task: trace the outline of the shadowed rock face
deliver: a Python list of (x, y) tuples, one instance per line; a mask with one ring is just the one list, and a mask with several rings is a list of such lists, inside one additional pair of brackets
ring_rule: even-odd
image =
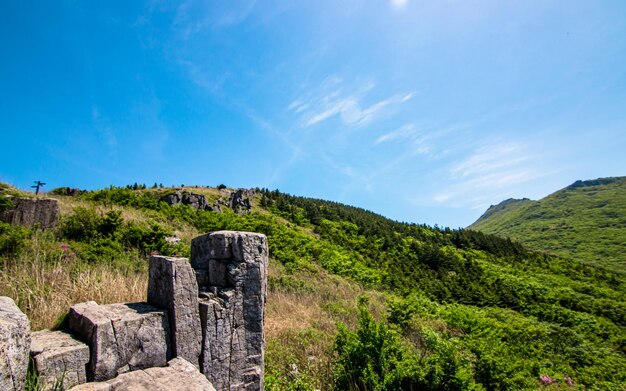
[(30, 345), (30, 326), (28, 318), (20, 310), (11, 298), (0, 296), (0, 390), (11, 390), (20, 391), (24, 390), (27, 371)]
[(156, 308), (145, 303), (136, 303), (99, 305), (93, 301), (74, 305), (70, 310), (68, 317), (70, 330), (90, 346), (90, 360), (88, 366), (88, 379), (97, 381), (110, 379), (119, 374), (134, 370), (167, 365), (167, 357), (171, 357), (169, 326), (167, 312)]
[(159, 256), (152, 256), (150, 260), (148, 292), (148, 303), (167, 310), (170, 323), (170, 336), (172, 344), (172, 349), (174, 357), (181, 357), (198, 367), (201, 345), (201, 336), (200, 319), (198, 307), (198, 288), (194, 272), (187, 258), (179, 258)]
[(19, 225), (27, 227), (32, 227), (36, 225), (44, 229), (56, 226), (59, 220), (60, 210), (58, 200), (50, 198), (37, 198), (11, 197), (14, 207), (0, 213), (0, 219), (13, 225)]
[(263, 390), (265, 337), (263, 329), (266, 295), (268, 255), (267, 238), (261, 234), (226, 231), (221, 231), (197, 237), (192, 241), (191, 262), (196, 274), (200, 291), (200, 313), (203, 339), (200, 363), (201, 370), (218, 390)]

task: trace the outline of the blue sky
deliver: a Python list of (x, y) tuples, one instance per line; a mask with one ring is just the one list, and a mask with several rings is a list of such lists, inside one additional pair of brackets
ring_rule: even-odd
[(397, 220), (457, 227), (469, 225), (490, 205), (510, 197), (540, 198), (579, 179), (626, 175), (626, 1), (452, 1), (380, 0), (308, 1), (200, 0), (179, 2), (77, 1), (38, 2), (30, 1), (1, 2), (0, 9), (0, 128), (3, 144), (0, 160), (0, 180), (26, 189), (36, 179), (47, 182), (47, 187), (70, 186), (90, 189), (133, 182), (244, 187), (265, 187), (299, 195), (333, 200), (369, 209)]

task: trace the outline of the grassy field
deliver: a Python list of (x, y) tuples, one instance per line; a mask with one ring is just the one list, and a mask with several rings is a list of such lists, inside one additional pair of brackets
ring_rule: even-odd
[(626, 242), (626, 177), (620, 177), (577, 182), (538, 201), (524, 200), (508, 200), (491, 208), (477, 221), (469, 227), (486, 233), (509, 237), (533, 249), (549, 251), (562, 256), (624, 271), (626, 266), (626, 252), (624, 251)]

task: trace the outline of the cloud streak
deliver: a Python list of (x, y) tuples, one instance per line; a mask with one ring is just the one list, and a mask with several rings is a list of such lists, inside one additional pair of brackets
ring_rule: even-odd
[(432, 200), (438, 204), (445, 204), (450, 207), (464, 207), (474, 209), (484, 209), (491, 203), (513, 195), (516, 188), (529, 182), (555, 174), (555, 172), (544, 169), (538, 165), (539, 156), (531, 152), (530, 146), (524, 143), (513, 142), (484, 145), (475, 150), (468, 156), (450, 165), (447, 170), (447, 174), (450, 185), (443, 191), (433, 196)]
[(372, 83), (366, 83), (353, 89), (352, 93), (345, 93), (342, 87), (343, 82), (341, 78), (334, 77), (326, 79), (316, 94), (296, 98), (286, 109), (299, 115), (302, 128), (315, 126), (332, 118), (338, 116), (343, 125), (353, 127), (364, 126), (391, 114), (401, 105), (412, 99), (416, 94), (412, 92), (397, 94), (393, 95), (369, 105), (363, 104), (364, 96), (376, 85)]

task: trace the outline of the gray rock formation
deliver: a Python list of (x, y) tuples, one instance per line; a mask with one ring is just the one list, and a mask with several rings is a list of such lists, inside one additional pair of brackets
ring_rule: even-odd
[(160, 198), (160, 201), (166, 202), (168, 205), (175, 206), (180, 205), (182, 201), (182, 196), (180, 192), (176, 192), (174, 193), (168, 194)]
[(170, 334), (173, 356), (181, 357), (198, 367), (201, 345), (201, 333), (198, 300), (198, 288), (194, 272), (187, 258), (178, 258), (159, 256), (150, 257), (148, 292), (148, 303), (167, 310), (170, 324)]
[(193, 209), (200, 209), (202, 210), (211, 209), (210, 205), (208, 204), (205, 196), (203, 195), (192, 193), (184, 192), (182, 195), (182, 203), (189, 206)]
[(28, 318), (20, 310), (11, 298), (0, 296), (0, 390), (11, 390), (20, 391), (24, 390), (28, 366), (28, 361), (30, 345), (30, 324)]
[(58, 200), (51, 198), (37, 198), (15, 197), (10, 197), (14, 207), (0, 213), (0, 219), (13, 225), (19, 225), (27, 227), (32, 227), (37, 225), (41, 228), (50, 228), (56, 226), (59, 220), (60, 210)]
[(198, 370), (195, 366), (181, 358), (176, 358), (168, 362), (167, 367), (139, 370), (124, 374), (102, 383), (88, 383), (73, 388), (69, 391), (216, 391), (211, 384)]
[(31, 334), (31, 343), (30, 352), (34, 366), (44, 390), (51, 390), (57, 382), (62, 382), (62, 388), (67, 389), (73, 386), (86, 382), (86, 365), (89, 360), (89, 347), (66, 333), (59, 331), (42, 330)]
[(92, 301), (74, 305), (70, 310), (68, 317), (70, 330), (90, 347), (90, 359), (87, 370), (87, 379), (99, 381), (110, 379), (121, 373), (139, 369), (166, 365), (167, 359), (171, 357), (169, 326), (167, 312), (156, 308), (145, 303), (136, 303), (99, 305)]
[(254, 197), (254, 190), (250, 189), (239, 189), (229, 195), (228, 206), (237, 213), (241, 213), (243, 211), (247, 211), (251, 209), (251, 203), (249, 198)]
[(177, 192), (168, 194), (160, 198), (161, 201), (163, 201), (172, 206), (183, 205), (189, 205), (192, 209), (209, 210), (214, 210), (211, 206), (207, 201), (205, 196), (201, 194), (198, 194), (185, 191), (182, 192), (178, 191)]
[(203, 350), (201, 358), (201, 370), (218, 390), (264, 390), (264, 357), (265, 343), (263, 327), (266, 296), (268, 256), (267, 238), (261, 234), (226, 231), (219, 231), (192, 239), (191, 262), (196, 274), (201, 293), (200, 311), (203, 340)]

